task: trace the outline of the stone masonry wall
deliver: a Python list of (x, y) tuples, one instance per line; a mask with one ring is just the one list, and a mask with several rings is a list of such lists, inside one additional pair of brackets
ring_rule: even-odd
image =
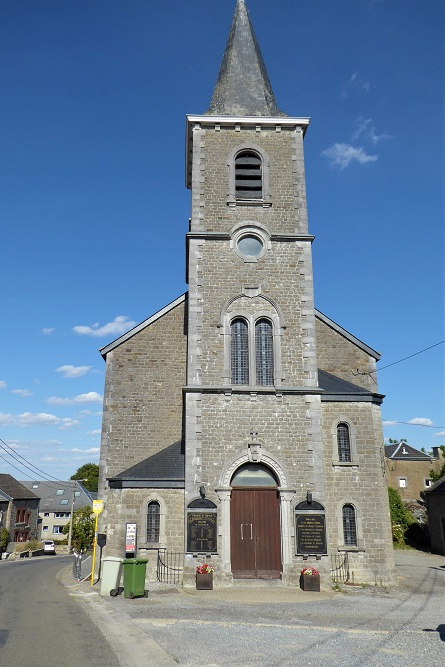
[(104, 478), (116, 475), (181, 439), (182, 435), (182, 388), (185, 383), (186, 371), (186, 337), (184, 329), (184, 304), (183, 302), (108, 354), (103, 418), (101, 460), (101, 489), (103, 489)]
[[(370, 403), (322, 403), (323, 423), (323, 437), (325, 445), (325, 468), (327, 504), (327, 512), (329, 519), (329, 540), (333, 553), (344, 547), (342, 520), (342, 505), (351, 503), (356, 510), (358, 541), (358, 548), (348, 547), (351, 566), (356, 582), (380, 583), (389, 581), (393, 576), (394, 566), (387, 486), (385, 470), (380, 407)], [(332, 431), (333, 426), (346, 417), (352, 424), (356, 433), (355, 441), (356, 457), (353, 461), (353, 465), (340, 465), (335, 456), (336, 446)]]
[[(431, 461), (399, 460), (395, 460), (386, 458), (386, 465), (388, 486), (398, 490), (402, 500), (420, 500), (422, 492), (426, 491), (425, 480), (430, 479), (430, 470), (432, 469), (437, 473), (440, 469), (441, 465), (437, 458)], [(406, 487), (400, 487), (399, 482), (400, 478), (406, 479)]]
[[(104, 556), (111, 556), (124, 557), (125, 551), (125, 531), (127, 522), (137, 522), (138, 558), (147, 558), (149, 562), (147, 566), (147, 581), (156, 581), (156, 560), (158, 547), (180, 552), (184, 552), (184, 489), (109, 489), (106, 504), (103, 512), (100, 516), (102, 532), (106, 532), (107, 542), (104, 552)], [(161, 505), (160, 528), (160, 544), (147, 544), (146, 539), (147, 504), (151, 500), (157, 500)]]
[[(375, 371), (376, 367), (374, 358), (316, 317), (315, 323), (318, 363), (319, 368), (373, 392), (378, 393), (377, 375)], [(363, 375), (355, 375), (357, 370), (367, 374)]]

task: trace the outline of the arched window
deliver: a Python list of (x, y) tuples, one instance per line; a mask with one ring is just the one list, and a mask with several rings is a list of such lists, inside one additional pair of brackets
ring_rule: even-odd
[(347, 423), (342, 422), (337, 425), (337, 435), (338, 457), (339, 462), (351, 462), (351, 447), (350, 440), (349, 427)]
[(256, 374), (256, 383), (259, 385), (273, 385), (274, 381), (273, 348), (273, 330), (271, 322), (265, 319), (259, 319), (255, 325), (255, 352)]
[(147, 543), (158, 543), (160, 536), (160, 505), (158, 501), (153, 501), (148, 504), (147, 511)]
[(237, 319), (231, 322), (231, 378), (232, 384), (239, 385), (249, 385), (249, 355), (248, 332), (248, 326), (246, 321), (242, 319)]
[(242, 318), (236, 318), (231, 322), (230, 331), (231, 348), (230, 352), (231, 368), (231, 381), (233, 385), (274, 385), (274, 347), (273, 324), (269, 319), (263, 318), (259, 319), (255, 322), (253, 318), (249, 318), (249, 322)]
[(249, 150), (243, 150), (236, 155), (235, 160), (235, 197), (241, 199), (261, 199), (263, 195), (262, 170), (262, 161), (260, 157), (256, 152)]
[(231, 487), (271, 487), (276, 488), (278, 484), (274, 474), (269, 468), (261, 464), (253, 463), (248, 463), (237, 469), (231, 480)]
[(344, 542), (345, 546), (357, 546), (357, 538), (356, 521), (355, 510), (353, 506), (349, 504), (345, 504), (342, 509)]

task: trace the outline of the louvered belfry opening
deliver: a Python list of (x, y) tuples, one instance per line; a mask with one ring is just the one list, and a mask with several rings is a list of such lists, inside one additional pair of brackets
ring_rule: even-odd
[(252, 151), (242, 151), (235, 157), (235, 194), (237, 198), (244, 199), (261, 199), (263, 190), (262, 177), (262, 161), (258, 154)]

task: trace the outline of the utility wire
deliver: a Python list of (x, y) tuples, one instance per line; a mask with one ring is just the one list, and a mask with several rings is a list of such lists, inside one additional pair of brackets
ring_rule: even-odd
[(393, 424), (404, 424), (412, 426), (418, 426), (437, 429), (445, 429), (445, 426), (437, 426), (426, 424), (415, 423), (409, 422), (400, 421), (388, 420), (383, 420), (386, 421), (391, 422), (390, 424), (386, 424), (389, 426)]
[(369, 375), (372, 373), (376, 373), (381, 371), (392, 366), (411, 358), (445, 343), (445, 339), (435, 344), (417, 352), (397, 361), (375, 370), (370, 372), (361, 372), (353, 373), (356, 375)]
[[(48, 481), (51, 482), (52, 480), (57, 481), (61, 481), (51, 475), (46, 473), (36, 466), (35, 466), (23, 456), (15, 452), (9, 445), (0, 438), (0, 447), (10, 456), (17, 460), (20, 464), (34, 472), (36, 471)], [(4, 448), (7, 446), (8, 450)], [(23, 460), (26, 463), (22, 463)]]

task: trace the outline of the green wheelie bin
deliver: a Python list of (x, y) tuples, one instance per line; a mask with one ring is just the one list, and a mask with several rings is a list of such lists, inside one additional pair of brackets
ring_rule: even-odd
[(147, 559), (140, 559), (128, 558), (122, 561), (124, 580), (124, 598), (132, 599), (136, 597), (146, 597), (148, 592), (145, 589), (146, 565), (148, 561)]

